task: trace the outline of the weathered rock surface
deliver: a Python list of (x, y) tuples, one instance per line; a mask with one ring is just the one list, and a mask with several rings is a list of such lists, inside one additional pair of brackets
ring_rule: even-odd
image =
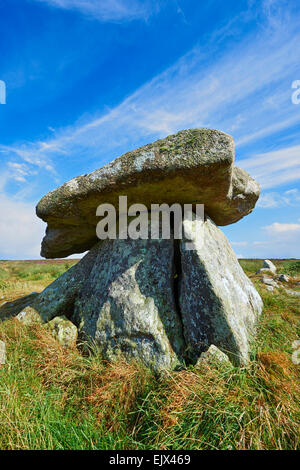
[(277, 269), (275, 265), (269, 260), (264, 260), (264, 263), (262, 268), (257, 271), (257, 274), (264, 272), (270, 272), (274, 274), (276, 273), (276, 269)]
[(98, 246), (93, 268), (87, 281), (81, 290), (75, 302), (73, 321), (80, 325), (80, 331), (93, 338), (97, 344), (104, 357), (111, 360), (117, 357), (120, 352), (128, 359), (134, 358), (143, 362), (154, 369), (172, 368), (179, 363), (184, 353), (184, 342), (182, 332), (182, 325), (177, 311), (173, 288), (174, 268), (174, 259), (173, 240), (107, 240)]
[(127, 153), (100, 169), (92, 173), (75, 178), (43, 197), (37, 207), (37, 215), (49, 224), (42, 245), (41, 255), (47, 258), (63, 257), (88, 250), (97, 242), (95, 226), (99, 220), (96, 216), (96, 208), (103, 203), (112, 203), (117, 209), (119, 195), (128, 196), (128, 206), (134, 203), (142, 203), (149, 207), (152, 204), (194, 203), (205, 204), (206, 213), (219, 225), (227, 225), (235, 222), (251, 212), (259, 196), (259, 185), (243, 170), (233, 167), (234, 157), (234, 145), (232, 137), (217, 130), (203, 129), (189, 129)]
[(256, 274), (260, 274), (264, 273), (269, 274), (273, 274), (275, 273), (268, 268), (260, 268), (256, 273)]
[(176, 308), (176, 301), (173, 290), (174, 274), (174, 253), (173, 240), (117, 240), (101, 241), (76, 265), (71, 268), (44, 290), (32, 306), (38, 311), (44, 321), (48, 321), (58, 315), (65, 315), (78, 325), (80, 333), (86, 338), (93, 338), (105, 358), (112, 360), (121, 352), (128, 358), (136, 358), (156, 370), (173, 367), (182, 360), (185, 345), (183, 337), (181, 320)]
[(276, 267), (270, 260), (264, 260), (263, 268), (269, 269), (270, 270), (275, 273), (277, 268)]
[(248, 362), (249, 346), (255, 330), (255, 324), (262, 310), (262, 300), (251, 282), (242, 269), (228, 241), (223, 233), (208, 217), (205, 222), (198, 220), (183, 222), (185, 234), (190, 240), (193, 233), (201, 233), (200, 242), (194, 238), (194, 244), (197, 250), (186, 250), (187, 238), (180, 243), (182, 278), (180, 284), (180, 308), (184, 329), (184, 336), (192, 357), (196, 360), (212, 343), (228, 355), (235, 364), (242, 364)]
[(32, 304), (37, 297), (39, 295), (36, 293), (32, 293), (28, 295), (11, 302), (3, 302), (5, 303), (0, 306), (0, 321), (3, 321), (17, 315), (20, 312), (27, 307)]
[(0, 365), (4, 365), (6, 362), (6, 346), (4, 342), (2, 341), (0, 341)]
[(80, 290), (88, 278), (94, 263), (95, 251), (97, 251), (97, 247), (95, 247), (85, 255), (80, 262), (73, 266), (47, 287), (35, 300), (31, 305), (39, 314), (43, 322), (48, 322), (55, 317), (64, 315), (68, 318), (73, 314), (75, 299), (79, 294)]
[(223, 352), (214, 345), (211, 345), (208, 349), (208, 350), (202, 353), (201, 354), (196, 364), (196, 367), (201, 365), (203, 363), (213, 364), (218, 362), (223, 363), (230, 363), (229, 357)]
[(286, 292), (291, 295), (299, 297), (300, 295), (300, 291), (294, 291), (290, 289), (285, 289)]
[(30, 307), (27, 307), (19, 313), (16, 317), (19, 321), (25, 325), (30, 325), (36, 323), (42, 323), (42, 320), (38, 312), (33, 308), (29, 306)]
[(286, 274), (282, 274), (278, 276), (277, 275), (276, 280), (277, 280), (281, 282), (285, 282), (285, 283), (289, 282), (290, 279), (289, 276), (285, 275)]
[(276, 287), (277, 289), (278, 285), (277, 282), (272, 279), (274, 278), (269, 278), (265, 276), (263, 276), (261, 280), (262, 283), (268, 286)]
[(68, 348), (72, 348), (76, 346), (78, 335), (78, 331), (75, 325), (64, 316), (56, 317), (46, 324), (45, 328), (49, 330), (54, 338), (63, 346)]

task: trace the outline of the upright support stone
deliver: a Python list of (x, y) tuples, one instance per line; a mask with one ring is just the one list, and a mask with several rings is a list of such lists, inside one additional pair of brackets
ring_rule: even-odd
[(118, 240), (107, 240), (98, 246), (93, 267), (87, 280), (75, 301), (73, 321), (80, 326), (80, 331), (85, 333), (87, 337), (93, 338), (98, 346), (104, 357), (110, 360), (116, 358), (120, 352), (129, 359), (140, 360), (153, 369), (158, 370), (165, 368), (172, 368), (181, 362), (185, 351), (181, 321), (176, 308), (176, 302), (173, 288), (174, 282), (174, 255), (173, 240)]
[(74, 303), (77, 295), (88, 277), (94, 262), (96, 247), (88, 252), (79, 263), (73, 266), (47, 287), (35, 300), (31, 305), (38, 313), (43, 321), (47, 322), (58, 316), (63, 315), (69, 317), (73, 314), (74, 308)]
[(179, 301), (184, 329), (184, 336), (192, 358), (195, 362), (203, 351), (205, 351), (212, 343), (228, 355), (235, 364), (242, 364), (248, 362), (250, 344), (255, 332), (255, 325), (262, 310), (262, 300), (251, 282), (242, 269), (228, 241), (223, 233), (208, 217), (205, 222), (196, 220), (192, 221), (184, 220), (184, 231), (189, 240), (196, 232), (201, 234), (200, 241), (194, 240), (195, 250), (186, 250), (187, 237), (181, 243), (181, 258), (182, 278), (180, 284), (180, 297)]

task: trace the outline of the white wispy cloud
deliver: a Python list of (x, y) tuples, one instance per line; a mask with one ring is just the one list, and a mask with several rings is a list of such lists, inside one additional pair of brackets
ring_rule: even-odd
[(269, 233), (277, 235), (279, 234), (283, 234), (287, 235), (291, 234), (293, 235), (296, 233), (300, 235), (300, 224), (296, 223), (283, 223), (275, 222), (272, 224), (264, 227), (264, 229), (268, 231)]
[(9, 170), (7, 176), (11, 179), (21, 182), (26, 182), (26, 177), (29, 175), (38, 173), (36, 171), (32, 172), (29, 169), (26, 164), (21, 163), (9, 162), (8, 161), (8, 166)]
[[(217, 128), (233, 134), (237, 142), (238, 164), (248, 170), (257, 178), (264, 188), (271, 188), (300, 178), (300, 146), (289, 147), (271, 152), (257, 154), (253, 158), (239, 159), (240, 154), (247, 143), (255, 141), (258, 143), (265, 137), (286, 129), (300, 121), (299, 108), (291, 103), (291, 80), (297, 75), (300, 58), (300, 30), (296, 27), (298, 18), (291, 18), (288, 27), (279, 21), (275, 30), (273, 23), (271, 35), (269, 28), (263, 28), (220, 53), (215, 33), (212, 34), (212, 40), (206, 44), (205, 51), (199, 44), (172, 66), (143, 86), (116, 107), (99, 116), (91, 116), (68, 127), (51, 133), (48, 140), (44, 142), (31, 142), (26, 145), (0, 146), (0, 151), (5, 152), (8, 159), (12, 160), (16, 156), (24, 160), (34, 158), (36, 162), (43, 162), (53, 169), (53, 163), (59, 168), (61, 158), (83, 159), (93, 168), (99, 167), (123, 151), (187, 127), (208, 127)], [(272, 16), (272, 11), (267, 10), (268, 22)], [(227, 35), (226, 27), (222, 34)]]
[(231, 244), (233, 246), (247, 246), (248, 244), (248, 242), (246, 241), (232, 241)]
[(250, 251), (251, 252), (251, 256), (261, 258), (300, 258), (300, 247), (299, 243), (300, 235), (300, 220), (286, 223), (278, 222), (274, 222), (269, 225), (261, 227), (261, 232), (263, 236), (264, 240), (258, 240), (253, 242), (253, 246)]
[(37, 2), (47, 4), (50, 6), (67, 10), (74, 10), (101, 21), (122, 21), (124, 20), (129, 21), (137, 19), (142, 19), (147, 20), (152, 13), (158, 10), (159, 6), (158, 2), (154, 0), (33, 0)]
[(290, 182), (295, 181), (300, 179), (300, 146), (287, 147), (279, 150), (258, 154), (250, 158), (241, 160), (240, 165), (248, 171), (258, 180), (264, 189), (275, 187)]
[(290, 206), (291, 207), (300, 207), (300, 191), (296, 188), (295, 188), (283, 192), (283, 193), (278, 192), (274, 192), (262, 193), (257, 203), (257, 207), (265, 208), (266, 209), (284, 207)]
[(22, 202), (8, 197), (0, 193), (0, 211), (1, 215), (0, 222), (0, 235), (1, 257), (8, 259), (14, 259), (39, 258), (40, 244), (44, 232), (45, 225), (41, 220), (36, 217), (35, 212), (34, 204)]

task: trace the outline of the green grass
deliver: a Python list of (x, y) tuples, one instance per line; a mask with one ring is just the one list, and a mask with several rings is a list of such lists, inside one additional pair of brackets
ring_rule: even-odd
[(51, 265), (49, 266), (30, 266), (29, 268), (23, 267), (15, 269), (15, 276), (21, 279), (31, 280), (35, 281), (42, 280), (53, 280), (65, 272), (66, 268), (63, 266), (59, 266)]
[(0, 264), (0, 279), (4, 279), (13, 278), (24, 280), (33, 281), (45, 280), (52, 281), (62, 274), (73, 265), (77, 261), (70, 260), (62, 263), (52, 262), (0, 262), (3, 266), (2, 268)]
[[(276, 265), (278, 273), (284, 273), (296, 276), (300, 274), (300, 261), (298, 260), (285, 259), (278, 260), (270, 259)], [(263, 260), (257, 259), (240, 259), (239, 261), (244, 270), (248, 273), (252, 274), (257, 272), (263, 265)]]
[(5, 296), (8, 301), (33, 291), (41, 292), (49, 283), (53, 281), (73, 265), (77, 262), (77, 260), (51, 261), (42, 261), (0, 261), (0, 297)]
[(4, 269), (0, 268), (0, 280), (8, 279), (9, 277), (9, 273)]
[(287, 264), (282, 268), (282, 272), (288, 274), (295, 276), (300, 275), (300, 261), (298, 260)]
[[(60, 346), (41, 325), (26, 327), (13, 318), (0, 324), (0, 338), (7, 344), (7, 364), (0, 369), (0, 449), (186, 449), (297, 449), (299, 441), (299, 387), (297, 366), (291, 361), (292, 343), (299, 333), (299, 299), (288, 295), (282, 290), (269, 293), (255, 275), (254, 262), (243, 260), (244, 266), (263, 298), (265, 307), (259, 325), (257, 339), (251, 351), (251, 361), (247, 367), (237, 368), (230, 365), (202, 365), (200, 370), (192, 367), (157, 378), (141, 364), (122, 361), (107, 365), (97, 354), (83, 356), (78, 349), (67, 350)], [(17, 266), (0, 266), (13, 276), (12, 282), (27, 284), (28, 278), (34, 284), (33, 278), (37, 273), (36, 269), (29, 269), (28, 276), (18, 280), (15, 273), (25, 272), (28, 267)], [(50, 265), (49, 272), (45, 267), (41, 272), (51, 280), (54, 270)], [(10, 283), (3, 293), (12, 294)], [(280, 262), (281, 267), (290, 263)]]

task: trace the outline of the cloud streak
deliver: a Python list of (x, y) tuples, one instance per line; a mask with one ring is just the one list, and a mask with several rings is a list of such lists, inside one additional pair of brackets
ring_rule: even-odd
[(282, 192), (284, 193), (282, 195), (278, 192), (270, 192), (262, 193), (258, 201), (257, 206), (265, 209), (269, 209), (283, 207), (300, 207), (300, 191), (296, 188)]
[(157, 11), (159, 6), (158, 2), (147, 0), (34, 0), (37, 2), (46, 4), (52, 7), (68, 10), (78, 11), (83, 14), (100, 21), (114, 22), (129, 21), (140, 19), (147, 20), (151, 15), (153, 13)]
[(41, 220), (36, 217), (35, 213), (34, 204), (26, 203), (9, 198), (0, 193), (0, 211), (1, 215), (0, 222), (0, 234), (1, 256), (6, 259), (29, 259), (39, 257), (40, 243), (44, 231), (45, 225)]
[(269, 226), (265, 226), (264, 229), (268, 231), (271, 234), (279, 235), (282, 234), (289, 235), (293, 235), (296, 233), (300, 235), (300, 224), (296, 223), (281, 223), (275, 222)]
[(262, 227), (261, 226), (264, 240), (253, 241), (250, 252), (252, 257), (263, 258), (299, 258), (300, 256), (299, 238), (300, 234), (300, 225), (299, 221), (294, 221), (290, 223), (274, 222), (272, 224)]
[(284, 184), (296, 181), (300, 179), (300, 146), (294, 146), (292, 147), (287, 147), (276, 151), (258, 154), (250, 158), (241, 161), (241, 166), (248, 171), (259, 181), (264, 189), (272, 188)]

